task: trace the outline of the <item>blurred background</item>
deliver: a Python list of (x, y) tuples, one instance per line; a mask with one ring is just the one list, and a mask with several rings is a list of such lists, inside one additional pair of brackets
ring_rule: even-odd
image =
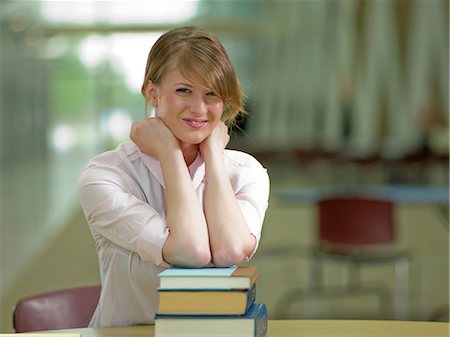
[[(89, 158), (127, 140), (131, 122), (144, 117), (144, 100), (140, 93), (147, 54), (156, 39), (170, 28), (181, 25), (196, 25), (217, 35), (227, 50), (247, 94), (247, 106), (250, 114), (233, 133), (230, 146), (253, 154), (267, 167), (271, 180), (271, 196), (259, 251), (251, 262), (260, 268), (257, 299), (267, 304), (270, 316), (275, 317), (277, 304), (285, 290), (295, 287), (308, 287), (309, 259), (308, 250), (278, 250), (272, 248), (307, 247), (315, 244), (316, 210), (314, 200), (306, 198), (288, 202), (279, 196), (287, 189), (309, 190), (326, 186), (410, 186), (448, 191), (449, 39), (448, 1), (433, 0), (277, 1), (35, 1), (3, 0), (0, 4), (0, 153), (1, 159), (0, 246), (0, 331), (12, 331), (11, 312), (18, 299), (44, 291), (99, 282), (95, 247), (79, 205), (76, 189), (78, 177)], [(413, 253), (407, 320), (448, 320), (449, 274), (448, 247), (448, 192), (443, 200), (396, 204), (397, 244)], [(285, 318), (395, 318), (390, 311), (379, 312), (377, 300), (369, 296), (350, 296), (335, 300), (320, 299), (295, 304)], [(380, 282), (389, 287), (395, 284), (391, 265), (364, 269), (363, 279), (368, 282)], [(339, 265), (330, 265), (324, 282), (341, 282), (342, 272)]]

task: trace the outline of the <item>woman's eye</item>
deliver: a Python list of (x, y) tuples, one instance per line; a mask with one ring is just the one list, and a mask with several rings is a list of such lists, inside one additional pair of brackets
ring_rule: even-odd
[(210, 96), (216, 96), (216, 94), (215, 93), (211, 91), (212, 92), (208, 92), (207, 95)]
[(176, 92), (185, 93), (190, 93), (191, 91), (187, 88), (178, 88), (177, 87)]

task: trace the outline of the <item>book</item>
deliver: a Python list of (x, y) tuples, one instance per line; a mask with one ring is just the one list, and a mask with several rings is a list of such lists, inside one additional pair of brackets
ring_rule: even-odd
[[(62, 337), (80, 337), (83, 335), (80, 333), (66, 332), (62, 331), (58, 331), (58, 333), (52, 332), (31, 332), (21, 333), (23, 336), (28, 337), (57, 337), (55, 336)], [(0, 331), (0, 336), (3, 337), (18, 337), (18, 333), (1, 333)]]
[(262, 303), (254, 303), (244, 315), (237, 316), (229, 315), (208, 316), (190, 315), (156, 315), (155, 320), (155, 336), (162, 337), (197, 336), (195, 337), (206, 336), (228, 336), (251, 337), (263, 337), (267, 334), (268, 319), (266, 306)]
[(226, 268), (170, 268), (163, 271), (158, 274), (160, 281), (159, 290), (177, 290), (195, 289), (199, 290), (214, 289), (218, 290), (239, 289), (250, 289), (253, 285), (259, 275), (258, 269), (254, 266), (234, 266)]
[(185, 314), (208, 315), (243, 315), (255, 301), (256, 295), (256, 284), (254, 284), (251, 289), (214, 290), (159, 290), (159, 305), (158, 314), (177, 314), (181, 315)]

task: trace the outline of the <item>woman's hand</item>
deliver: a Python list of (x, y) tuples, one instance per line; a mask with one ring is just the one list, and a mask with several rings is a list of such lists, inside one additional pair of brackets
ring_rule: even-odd
[(221, 152), (224, 150), (230, 139), (228, 132), (228, 128), (221, 120), (219, 122), (213, 131), (203, 142), (199, 144), (199, 148), (204, 158), (208, 153)]
[(141, 121), (137, 121), (133, 122), (130, 133), (131, 140), (137, 145), (141, 152), (152, 156), (156, 158), (160, 159), (162, 155), (174, 149), (179, 149), (180, 145), (178, 139), (174, 136), (172, 132), (160, 118), (149, 118)]

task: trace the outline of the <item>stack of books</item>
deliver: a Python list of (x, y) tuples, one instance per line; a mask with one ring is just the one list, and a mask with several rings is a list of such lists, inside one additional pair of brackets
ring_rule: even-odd
[(257, 268), (253, 266), (236, 266), (227, 268), (203, 268), (199, 269), (181, 268), (170, 268), (160, 273), (159, 302), (159, 306), (155, 321), (155, 337), (203, 336), (223, 336), (262, 337), (266, 336), (268, 318), (265, 304), (255, 302), (256, 294), (256, 281), (259, 274)]

